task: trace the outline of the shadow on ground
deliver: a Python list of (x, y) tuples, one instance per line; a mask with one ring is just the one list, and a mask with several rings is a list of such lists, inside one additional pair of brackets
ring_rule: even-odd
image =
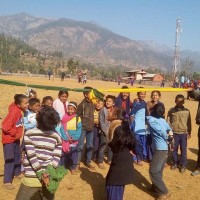
[(95, 171), (94, 172), (89, 170), (90, 169), (84, 168), (82, 168), (80, 169), (82, 173), (81, 172), (80, 178), (88, 183), (91, 187), (93, 195), (93, 199), (96, 200), (104, 200), (106, 199), (105, 186), (105, 179), (102, 174), (99, 173)]

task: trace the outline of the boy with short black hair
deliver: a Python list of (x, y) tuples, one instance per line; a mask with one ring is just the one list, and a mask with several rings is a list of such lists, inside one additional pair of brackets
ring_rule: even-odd
[[(113, 111), (114, 106), (115, 102), (115, 96), (111, 95), (107, 95), (105, 101), (105, 105), (100, 111), (99, 115), (100, 129), (100, 134), (99, 138), (100, 140), (99, 146), (98, 163), (98, 167), (101, 169), (105, 169), (104, 164), (103, 166), (104, 154), (107, 142), (108, 130), (110, 125), (109, 116)], [(112, 152), (108, 147), (108, 155), (107, 164), (111, 164), (112, 156)]]
[(95, 167), (91, 164), (93, 149), (93, 136), (94, 118), (94, 106), (90, 99), (90, 93), (93, 88), (91, 87), (85, 87), (84, 88), (84, 89), (88, 90), (83, 92), (84, 98), (80, 104), (78, 105), (77, 112), (77, 117), (78, 115), (81, 119), (82, 123), (82, 130), (78, 145), (77, 149), (78, 151), (78, 162), (77, 160), (78, 167), (76, 168), (79, 168), (81, 160), (82, 151), (84, 146), (84, 140), (86, 136), (86, 166), (91, 169), (95, 169)]
[(40, 100), (36, 98), (31, 98), (30, 100), (29, 98), (28, 104), (29, 102), (28, 110), (25, 112), (23, 120), (24, 120), (24, 126), (25, 130), (28, 130), (36, 127), (36, 115), (39, 111), (40, 107)]
[[(172, 153), (173, 159), (173, 164), (170, 169), (173, 170), (177, 169), (177, 167), (180, 167), (180, 172), (183, 173), (186, 171), (187, 157), (187, 141), (191, 136), (191, 128), (192, 130), (190, 111), (182, 105), (184, 105), (184, 96), (180, 94), (175, 97), (175, 103), (176, 103), (175, 107), (171, 108), (168, 113), (167, 120), (167, 121), (170, 125), (174, 133), (174, 148)], [(180, 156), (180, 161), (178, 158), (178, 150), (180, 144), (181, 155)]]

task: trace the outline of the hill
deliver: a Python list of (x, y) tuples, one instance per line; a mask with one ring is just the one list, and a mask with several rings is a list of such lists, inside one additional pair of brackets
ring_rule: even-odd
[(67, 59), (71, 57), (82, 61), (92, 63), (98, 66), (120, 66), (132, 68), (149, 68), (147, 67), (159, 68), (163, 70), (171, 70), (173, 65), (173, 51), (165, 46), (147, 41), (140, 41), (132, 40), (114, 33), (92, 22), (77, 21), (69, 19), (47, 19), (34, 17), (23, 13), (18, 15), (8, 16), (0, 16), (0, 33), (3, 33), (7, 35), (11, 35), (21, 39), (31, 46), (40, 51), (47, 52), (61, 51)]

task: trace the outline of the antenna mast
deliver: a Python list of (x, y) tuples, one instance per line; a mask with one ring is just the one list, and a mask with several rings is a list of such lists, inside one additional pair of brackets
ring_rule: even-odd
[(182, 31), (181, 28), (181, 20), (179, 17), (176, 21), (176, 32), (175, 45), (174, 60), (173, 75), (173, 76), (174, 82), (178, 76), (180, 68), (180, 36)]

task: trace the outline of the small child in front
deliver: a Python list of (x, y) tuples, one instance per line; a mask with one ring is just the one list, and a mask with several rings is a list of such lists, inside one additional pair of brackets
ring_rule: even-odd
[[(62, 124), (64, 128), (65, 132), (64, 140), (62, 141), (63, 149), (61, 160), (61, 165), (66, 166), (64, 167), (69, 168), (72, 174), (75, 174), (77, 166), (77, 162), (78, 156), (77, 149), (78, 141), (80, 137), (82, 128), (81, 121), (80, 117), (77, 117), (76, 114), (77, 106), (76, 102), (69, 102), (68, 105), (68, 110), (67, 114), (64, 115), (62, 119)], [(65, 149), (65, 145), (70, 147)]]
[[(182, 105), (184, 105), (184, 96), (180, 94), (176, 96), (175, 101), (175, 107), (171, 108), (168, 113), (167, 117), (167, 121), (171, 127), (173, 131), (174, 135), (174, 146), (172, 154), (173, 160), (173, 164), (170, 169), (173, 170), (177, 169), (179, 167), (180, 172), (183, 173), (186, 171), (187, 157), (187, 141), (191, 136), (191, 127), (192, 129), (190, 111)], [(180, 144), (181, 156), (180, 154), (180, 159), (179, 161), (178, 154), (178, 150)]]
[(135, 147), (135, 140), (132, 133), (129, 127), (129, 123), (125, 120), (125, 116), (126, 112), (122, 109), (118, 110), (120, 111), (114, 112), (119, 114), (119, 116), (116, 116), (118, 124), (116, 122), (112, 128), (113, 130), (109, 132), (108, 138), (110, 139), (109, 146), (111, 149), (113, 153), (113, 155), (110, 167), (108, 173), (106, 177), (106, 186), (107, 200), (122, 200), (123, 198), (124, 191), (125, 185), (133, 183), (134, 177), (134, 169), (133, 164), (132, 153), (130, 152), (134, 151)]
[(37, 122), (37, 128), (31, 129), (25, 132), (24, 137), (25, 147), (26, 151), (24, 160), (23, 162), (25, 174), (16, 197), (16, 200), (35, 199), (43, 199), (54, 200), (54, 194), (50, 193), (47, 189), (47, 187), (50, 181), (51, 177), (46, 175), (46, 172), (40, 176), (37, 173), (42, 172), (47, 169), (48, 165), (50, 165), (56, 168), (58, 165), (60, 160), (62, 147), (61, 143), (61, 139), (59, 135), (55, 132), (55, 128), (60, 121), (59, 114), (51, 107), (45, 107), (39, 111), (36, 118)]

